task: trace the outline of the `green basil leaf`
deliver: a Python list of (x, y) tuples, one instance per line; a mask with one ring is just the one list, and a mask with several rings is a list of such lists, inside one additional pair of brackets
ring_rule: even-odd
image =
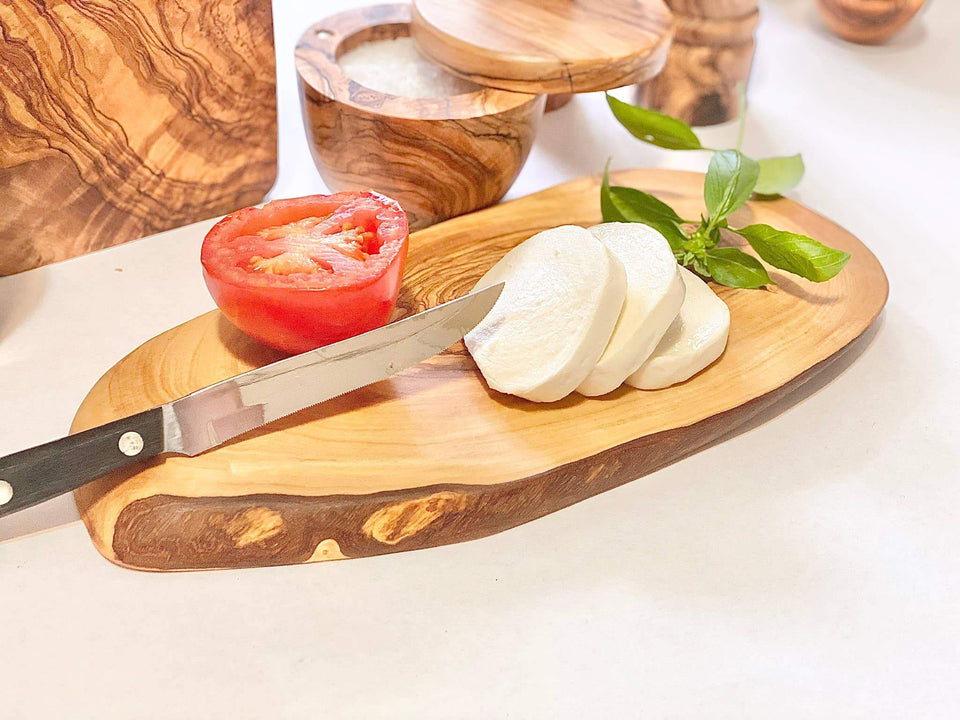
[(694, 255), (686, 264), (691, 266), (695, 272), (704, 277), (710, 277), (710, 273), (705, 262), (705, 258), (701, 258)]
[(668, 149), (701, 149), (702, 145), (694, 132), (686, 123), (670, 116), (623, 102), (607, 94), (607, 102), (616, 119), (634, 136), (646, 142)]
[(663, 234), (674, 252), (680, 251), (683, 243), (687, 238), (681, 227), (681, 219), (672, 208), (653, 196), (633, 188), (609, 185), (609, 160), (601, 183), (601, 209), (604, 222), (634, 222), (648, 225)]
[(680, 225), (680, 219), (673, 210), (651, 195), (630, 187), (612, 186), (609, 190), (612, 203), (624, 221), (644, 224), (660, 232), (666, 239), (674, 252), (679, 251), (687, 237)]
[(790, 272), (815, 282), (823, 282), (836, 276), (852, 256), (848, 253), (828, 247), (809, 237), (789, 232), (777, 230), (766, 224), (758, 224), (734, 230), (738, 234), (746, 239), (762, 259), (776, 267)]
[(601, 187), (600, 199), (602, 218), (604, 222), (629, 222), (620, 212), (615, 205), (610, 192), (609, 177), (609, 173), (610, 159), (608, 159), (604, 170)]
[(765, 269), (757, 259), (734, 247), (711, 248), (705, 252), (705, 263), (711, 277), (720, 284), (731, 287), (752, 289), (773, 283)]
[(704, 196), (710, 222), (714, 226), (743, 205), (752, 193), (759, 175), (759, 166), (757, 162), (736, 150), (724, 150), (713, 153), (705, 179)]
[(629, 221), (640, 222), (645, 218), (653, 220), (662, 220), (679, 226), (683, 221), (673, 209), (652, 195), (633, 188), (618, 186), (609, 187), (609, 194), (620, 211)]
[(774, 157), (758, 160), (760, 170), (758, 179), (753, 192), (762, 195), (778, 195), (787, 192), (795, 187), (803, 177), (805, 169), (801, 154), (787, 157)]

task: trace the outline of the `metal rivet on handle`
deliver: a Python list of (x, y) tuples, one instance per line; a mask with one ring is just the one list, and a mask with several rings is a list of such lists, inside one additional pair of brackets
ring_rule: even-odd
[(3, 506), (11, 501), (14, 493), (12, 485), (8, 482), (0, 479), (0, 506)]
[(132, 431), (128, 431), (119, 437), (118, 446), (120, 451), (127, 456), (134, 456), (140, 453), (145, 445), (142, 437), (139, 433)]

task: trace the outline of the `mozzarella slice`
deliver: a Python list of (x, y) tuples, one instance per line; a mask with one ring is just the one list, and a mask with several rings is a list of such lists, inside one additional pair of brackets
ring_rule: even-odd
[(577, 391), (586, 396), (603, 395), (619, 387), (651, 354), (677, 316), (683, 303), (685, 291), (676, 260), (666, 239), (657, 231), (645, 225), (634, 223), (605, 223), (589, 229), (624, 266), (626, 273), (627, 289), (625, 301), (613, 333), (595, 368), (578, 387)]
[(496, 304), (481, 323), (465, 336), (465, 343), (491, 389), (539, 402), (547, 402), (561, 399), (573, 391), (593, 369), (610, 339), (626, 296), (626, 278), (623, 266), (593, 234), (578, 226), (560, 226), (535, 235), (508, 252), (476, 285), (481, 288), (503, 281), (505, 286)]
[(635, 387), (648, 390), (664, 388), (688, 379), (708, 366), (720, 357), (726, 345), (730, 323), (730, 315), (728, 307), (699, 277), (684, 268), (679, 269), (686, 288), (686, 295), (678, 316), (650, 357), (626, 382)]

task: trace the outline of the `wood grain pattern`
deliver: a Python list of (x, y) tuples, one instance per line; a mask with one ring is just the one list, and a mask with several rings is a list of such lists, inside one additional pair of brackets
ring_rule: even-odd
[(816, 0), (820, 15), (826, 25), (835, 34), (849, 41), (865, 44), (872, 44), (884, 42), (903, 28), (925, 4), (925, 0)]
[[(719, 361), (689, 382), (660, 391), (641, 391), (626, 387), (597, 400), (575, 396), (544, 406), (489, 391), (462, 344), (394, 377), (312, 408), (196, 458), (169, 457), (136, 473), (111, 475), (77, 492), (77, 502), (97, 549), (115, 563), (140, 569), (173, 570), (294, 563), (382, 554), (477, 538), (529, 521), (672, 463), (731, 430), (814, 374), (868, 328), (884, 305), (888, 287), (882, 268), (868, 249), (847, 232), (792, 200), (750, 202), (735, 218), (738, 223), (762, 222), (811, 235), (854, 254), (839, 277), (821, 286), (773, 271), (777, 292), (718, 289), (733, 314), (729, 345)], [(598, 177), (577, 180), (528, 197), (442, 223), (412, 235), (400, 314), (412, 313), (465, 293), (507, 250), (539, 230), (561, 223), (590, 224), (599, 221)], [(143, 409), (276, 359), (278, 355), (244, 337), (215, 311), (157, 337), (128, 356), (98, 382), (76, 415), (74, 432)], [(702, 175), (660, 169), (617, 173), (617, 182), (651, 191), (691, 218), (701, 211)]]
[(274, 183), (276, 168), (276, 107), (272, 16), (270, 0), (19, 0), (0, 4), (0, 273), (12, 273), (223, 213), (259, 201)]
[(412, 36), (426, 55), (455, 74), (486, 86), (531, 93), (571, 93), (604, 90), (640, 82), (657, 74), (663, 66), (672, 33), (671, 14), (661, 0), (457, 0), (413, 0)]
[(738, 113), (736, 87), (738, 83), (747, 83), (755, 47), (754, 33), (759, 17), (756, 0), (666, 0), (674, 13), (677, 25), (674, 41), (662, 72), (658, 76), (639, 86), (637, 92), (638, 103), (679, 118), (694, 126), (714, 125), (733, 119)]
[(336, 58), (363, 42), (409, 35), (409, 5), (399, 4), (371, 6), (338, 14), (312, 26), (302, 37), (295, 52), (305, 124), (315, 164), (329, 187), (337, 191), (374, 189), (399, 201), (407, 213), (412, 230), (493, 204), (507, 192), (527, 159), (544, 109), (545, 97), (490, 89), (442, 98), (408, 98), (385, 94), (359, 85), (342, 73)]

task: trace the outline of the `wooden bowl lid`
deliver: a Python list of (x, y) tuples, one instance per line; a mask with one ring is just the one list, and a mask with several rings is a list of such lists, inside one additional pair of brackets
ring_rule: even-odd
[(662, 0), (455, 0), (413, 0), (411, 34), (424, 54), (453, 73), (482, 85), (520, 92), (549, 94), (605, 90), (651, 79), (662, 69), (673, 33), (672, 15)]

